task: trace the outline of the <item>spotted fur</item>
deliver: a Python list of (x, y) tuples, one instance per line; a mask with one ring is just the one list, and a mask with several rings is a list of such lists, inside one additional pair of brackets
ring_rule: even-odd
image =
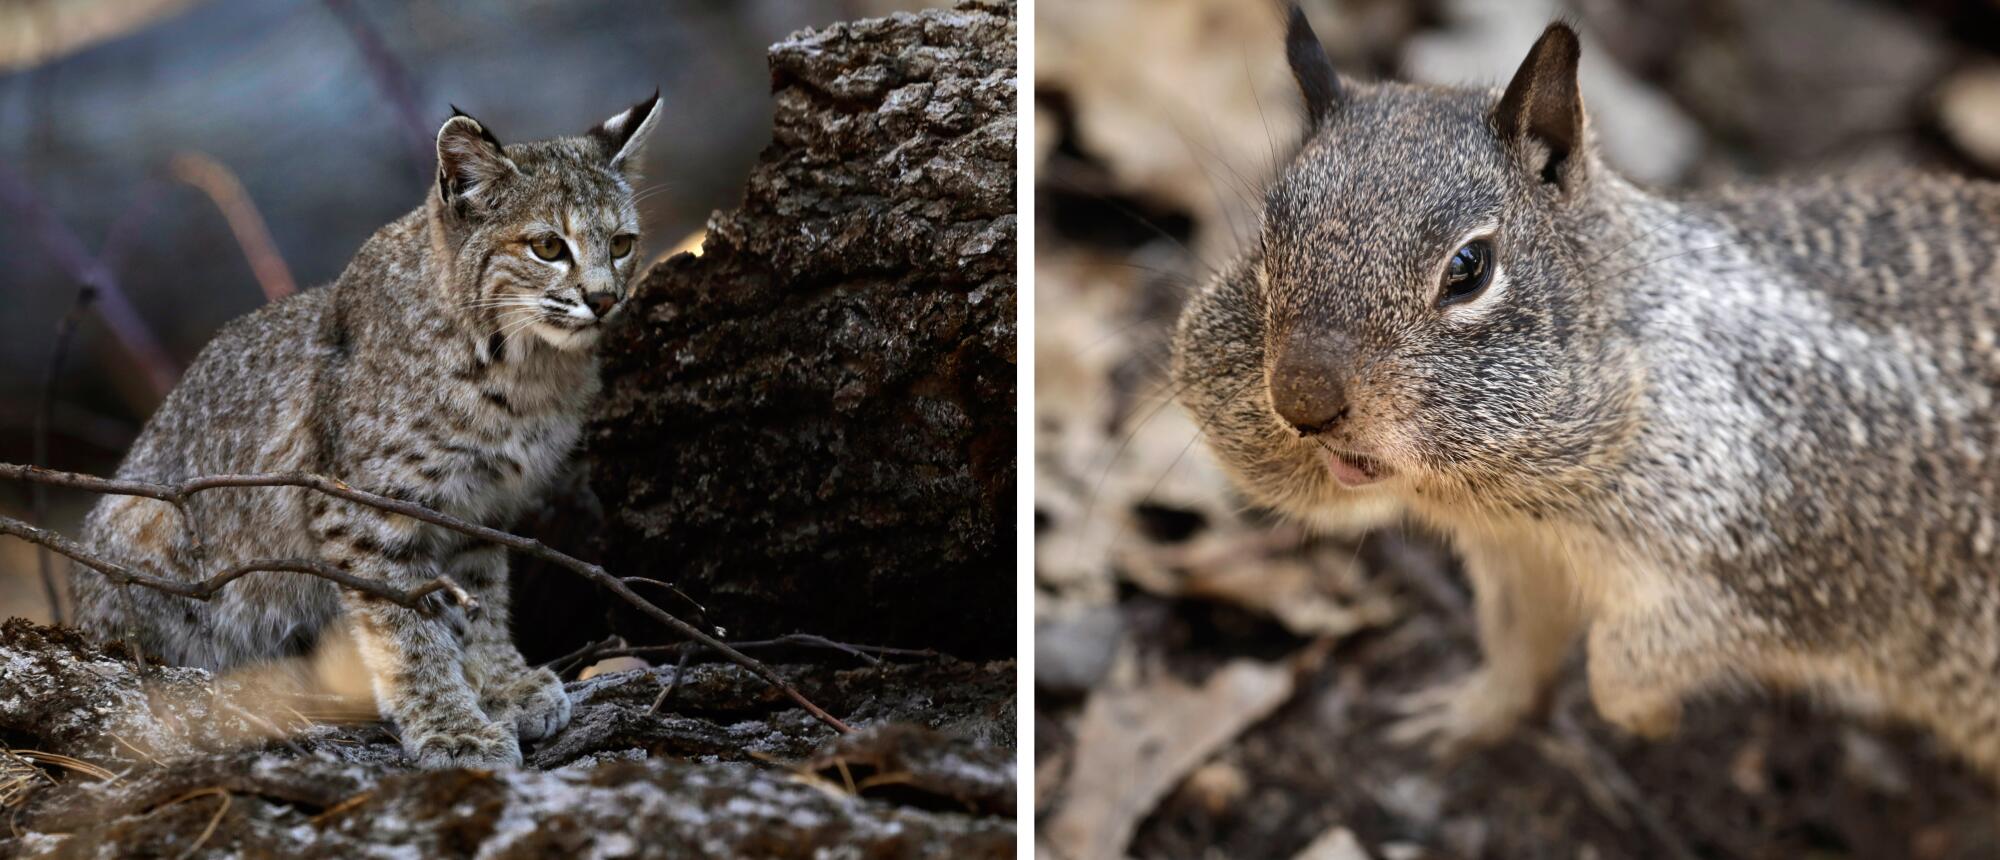
[[(166, 481), (211, 474), (316, 472), (487, 525), (504, 527), (538, 499), (574, 445), (585, 408), (599, 388), (592, 346), (621, 301), (638, 264), (636, 252), (613, 258), (613, 238), (638, 233), (632, 158), (655, 120), (658, 95), (581, 136), (502, 147), (480, 122), (457, 111), (440, 129), (438, 183), (425, 204), (372, 235), (335, 283), (276, 302), (228, 325), (210, 342), (143, 431), (119, 470), (120, 477)], [(500, 549), (412, 520), (291, 488), (211, 490), (189, 501), (187, 522), (170, 506), (150, 500), (108, 497), (88, 517), (85, 542), (96, 552), (160, 575), (188, 580), (247, 559), (319, 557), (344, 570), (408, 588), (445, 573), (478, 597), (483, 611), (426, 616), (312, 578), (256, 573), (205, 603), (112, 584), (86, 568), (73, 574), (81, 625), (106, 637), (133, 637), (148, 651), (177, 663), (218, 669), (305, 652), (334, 624), (344, 624), (357, 642), (382, 714), (398, 726), (406, 752), (425, 766), (516, 764), (521, 740), (549, 735), (569, 720), (570, 704), (554, 674), (527, 667), (510, 639), (506, 556)], [(565, 250), (555, 262), (539, 258), (530, 245), (554, 237)]]
[[(1672, 730), (1687, 694), (1746, 683), (1830, 692), (1926, 725), (1979, 766), (2000, 775), (2000, 274), (2000, 185), (1921, 174), (1795, 183), (1668, 197), (1631, 186), (1597, 158), (1574, 90), (1575, 36), (1558, 24), (1539, 43), (1507, 92), (1348, 82), (1315, 90), (1313, 130), (1268, 194), (1258, 243), (1189, 304), (1177, 330), (1175, 378), (1221, 460), (1248, 492), (1272, 507), (1312, 520), (1358, 505), (1392, 503), (1449, 534), (1464, 556), (1476, 593), (1485, 667), (1448, 691), (1417, 697), (1402, 734), (1453, 749), (1501, 738), (1535, 706), (1571, 647), (1586, 639), (1591, 690), (1602, 714), (1647, 735)], [(1344, 384), (1346, 410), (1334, 425), (1305, 434), (1278, 416), (1270, 390), (1275, 345), (1300, 336), (1338, 343), (1318, 369)], [(1490, 222), (1507, 284), (1462, 308), (1438, 305), (1438, 267), (1481, 222)], [(1372, 456), (1390, 476), (1351, 490), (1334, 479), (1332, 451)]]

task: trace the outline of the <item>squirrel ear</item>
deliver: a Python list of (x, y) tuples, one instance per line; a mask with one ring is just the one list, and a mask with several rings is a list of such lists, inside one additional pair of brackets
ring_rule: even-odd
[(1342, 99), (1339, 77), (1299, 4), (1295, 1), (1289, 5), (1286, 35), (1286, 58), (1304, 98), (1312, 125), (1318, 126), (1338, 107)]
[(634, 160), (656, 123), (658, 116), (659, 93), (658, 88), (651, 97), (612, 117), (590, 131), (588, 136), (598, 143), (610, 166), (615, 169), (627, 167), (628, 161)]
[(449, 205), (475, 193), (487, 184), (516, 172), (517, 168), (505, 154), (499, 142), (483, 124), (453, 106), (453, 115), (441, 126), (436, 139), (438, 165), (437, 192), (441, 201)]
[(1585, 119), (1577, 72), (1581, 49), (1576, 33), (1563, 22), (1550, 23), (1517, 70), (1495, 110), (1496, 125), (1503, 136), (1514, 141), (1534, 140), (1548, 149), (1548, 161), (1539, 169), (1544, 181), (1563, 181), (1571, 165), (1582, 161), (1574, 158), (1583, 144)]

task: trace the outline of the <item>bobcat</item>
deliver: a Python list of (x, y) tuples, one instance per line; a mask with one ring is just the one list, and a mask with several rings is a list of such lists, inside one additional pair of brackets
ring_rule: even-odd
[[(315, 472), (477, 522), (504, 527), (542, 494), (577, 439), (581, 418), (599, 386), (593, 349), (603, 325), (619, 309), (637, 265), (636, 157), (657, 120), (658, 93), (582, 135), (503, 147), (482, 123), (455, 109), (436, 134), (437, 182), (422, 205), (372, 235), (334, 284), (286, 298), (235, 321), (210, 342), (145, 428), (117, 473), (124, 478), (171, 482), (207, 474)], [(105, 557), (164, 576), (189, 580), (253, 558), (318, 557), (350, 573), (408, 588), (445, 573), (479, 599), (481, 611), (422, 614), (309, 577), (265, 572), (235, 582), (207, 603), (113, 584), (85, 568), (73, 573), (81, 625), (99, 635), (128, 637), (172, 662), (215, 669), (303, 653), (328, 632), (352, 635), (383, 715), (395, 723), (406, 753), (425, 767), (518, 765), (521, 740), (547, 736), (568, 723), (572, 706), (553, 672), (528, 668), (510, 639), (505, 551), (413, 520), (295, 488), (226, 488), (194, 496), (185, 521), (171, 505), (148, 499), (107, 497), (86, 520), (85, 544)]]

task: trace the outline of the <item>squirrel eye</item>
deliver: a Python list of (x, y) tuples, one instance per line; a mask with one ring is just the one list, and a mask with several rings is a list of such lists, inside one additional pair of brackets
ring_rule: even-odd
[(542, 235), (530, 241), (530, 247), (537, 257), (547, 261), (555, 261), (561, 258), (566, 251), (566, 246), (560, 238), (552, 235)]
[(1459, 248), (1448, 263), (1443, 279), (1439, 301), (1440, 307), (1468, 300), (1481, 292), (1491, 279), (1492, 261), (1492, 249), (1490, 243), (1484, 240), (1475, 240)]
[(610, 252), (613, 258), (623, 258), (633, 250), (634, 238), (631, 234), (621, 234), (613, 237), (610, 243)]

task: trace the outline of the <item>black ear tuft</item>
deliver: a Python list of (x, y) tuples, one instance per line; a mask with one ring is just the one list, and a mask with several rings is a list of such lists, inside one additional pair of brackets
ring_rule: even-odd
[(597, 143), (611, 167), (628, 169), (636, 165), (636, 154), (642, 150), (646, 140), (657, 121), (660, 96), (657, 86), (652, 96), (603, 122), (589, 132), (589, 137)]
[(1566, 23), (1552, 23), (1533, 46), (1509, 84), (1495, 110), (1495, 124), (1502, 135), (1513, 141), (1537, 141), (1548, 149), (1549, 159), (1540, 169), (1544, 181), (1561, 182), (1571, 166), (1581, 162), (1573, 157), (1583, 144), (1585, 117), (1578, 81), (1578, 67), (1581, 51), (1577, 35)]
[(1313, 125), (1320, 125), (1338, 106), (1342, 96), (1338, 75), (1299, 3), (1293, 2), (1289, 6), (1286, 36), (1286, 56), (1292, 72), (1299, 85)]
[(516, 172), (517, 168), (506, 155), (500, 142), (481, 122), (453, 106), (453, 115), (444, 122), (437, 135), (436, 144), (438, 163), (437, 192), (441, 201), (447, 204), (455, 204), (489, 184)]

